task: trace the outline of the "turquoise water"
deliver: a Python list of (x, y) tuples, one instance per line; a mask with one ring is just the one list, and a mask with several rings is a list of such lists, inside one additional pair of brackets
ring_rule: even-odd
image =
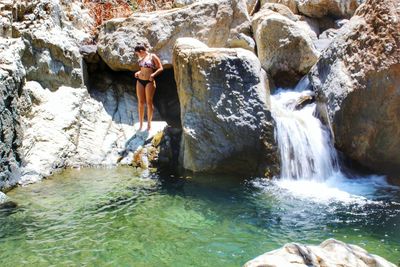
[(239, 177), (209, 176), (193, 176), (186, 180), (164, 181), (158, 177), (151, 179), (140, 178), (131, 167), (112, 169), (93, 169), (69, 170), (42, 182), (13, 190), (7, 194), (20, 205), (17, 209), (0, 211), (0, 244), (1, 266), (239, 266), (258, 255), (280, 247), (285, 243), (294, 241), (304, 243), (317, 244), (330, 237), (358, 245), (395, 263), (400, 262), (400, 189), (358, 180), (342, 183), (343, 189), (362, 188), (369, 190), (342, 195), (334, 191), (332, 195), (340, 195), (338, 199), (322, 198), (315, 196), (306, 196), (292, 192), (288, 186), (260, 179), (244, 181)]

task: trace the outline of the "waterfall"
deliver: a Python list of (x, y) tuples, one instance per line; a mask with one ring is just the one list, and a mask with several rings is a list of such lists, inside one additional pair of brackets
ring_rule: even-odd
[(295, 110), (299, 100), (312, 95), (311, 91), (305, 90), (307, 82), (303, 82), (293, 91), (280, 90), (275, 94), (271, 96), (272, 114), (276, 122), (276, 130), (275, 135), (279, 148), (281, 160), (281, 178), (295, 180), (305, 180), (322, 181), (326, 179), (339, 171), (337, 154), (331, 140), (329, 131), (314, 115), (316, 107), (315, 103), (309, 104), (298, 110)]

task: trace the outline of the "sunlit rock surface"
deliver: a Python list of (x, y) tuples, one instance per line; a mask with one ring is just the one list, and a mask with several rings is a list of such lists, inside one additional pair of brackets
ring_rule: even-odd
[(332, 16), (338, 18), (347, 18), (352, 16), (360, 4), (364, 0), (303, 0), (297, 0), (297, 7), (300, 13), (310, 17), (315, 17), (320, 18), (326, 16)]
[(191, 38), (182, 38), (177, 41), (174, 51), (174, 65), (179, 97), (181, 108), (181, 118), (183, 131), (181, 155), (184, 168), (195, 172), (260, 173), (268, 172), (272, 174), (276, 173), (278, 162), (277, 162), (275, 142), (273, 136), (274, 127), (269, 108), (269, 90), (266, 86), (266, 81), (262, 74), (261, 64), (256, 56), (249, 51), (243, 49), (209, 48), (199, 41)]
[[(138, 131), (128, 140), (127, 139), (125, 147), (120, 153), (121, 156), (118, 160), (119, 163), (125, 165), (132, 165), (135, 167), (139, 167), (147, 170), (150, 166), (150, 162), (154, 160), (158, 155), (158, 151), (155, 151), (155, 149), (158, 145), (164, 129), (167, 127), (167, 123), (163, 121), (153, 121), (151, 130), (149, 131), (146, 130)], [(134, 128), (138, 129), (140, 123), (136, 123)]]
[(296, 0), (261, 0), (261, 6), (262, 6), (267, 3), (276, 3), (284, 5), (288, 7), (294, 14), (298, 14), (297, 4)]
[[(131, 94), (123, 97), (124, 101), (118, 101), (112, 91), (104, 94), (105, 100), (102, 102), (92, 99), (85, 88), (61, 87), (55, 92), (42, 88), (38, 82), (28, 82), (23, 89), (28, 92), (31, 102), (31, 109), (23, 115), (22, 121), (24, 134), (21, 150), (23, 154), (23, 161), (24, 165), (21, 183), (29, 183), (50, 175), (57, 169), (69, 166), (104, 165), (112, 165), (117, 163), (120, 151), (125, 149), (128, 140), (134, 135), (136, 131), (133, 125), (137, 121), (136, 106), (136, 100)], [(106, 110), (113, 110), (115, 114), (109, 114)]]
[(358, 9), (355, 15), (349, 22), (345, 24), (327, 50), (322, 54), (321, 58), (311, 72), (310, 78), (319, 102), (320, 113), (332, 127), (335, 138), (336, 147), (352, 159), (375, 171), (399, 177), (400, 169), (400, 114), (400, 6), (400, 2), (393, 0), (381, 0), (377, 1), (368, 1)]
[(275, 9), (280, 13), (273, 11), (269, 8), (271, 4), (265, 4), (261, 10), (252, 17), (252, 22), (254, 33), (254, 37), (256, 41), (258, 56), (264, 69), (270, 74), (277, 86), (288, 87), (294, 86), (300, 78), (308, 72), (313, 65), (317, 62), (319, 54), (314, 45), (309, 31), (303, 26), (297, 23), (296, 19), (289, 9)]
[(160, 58), (163, 64), (168, 65), (172, 65), (172, 54), (173, 46), (176, 40), (181, 37), (193, 37), (202, 41), (211, 47), (244, 47), (254, 51), (254, 42), (250, 36), (250, 19), (248, 14), (245, 0), (224, 0), (220, 1), (210, 0), (197, 3), (177, 9), (145, 13), (136, 13), (126, 19), (114, 19), (107, 22), (102, 26), (99, 36), (98, 50), (100, 55), (107, 64), (114, 70), (134, 70), (138, 69), (137, 58), (134, 53), (134, 47), (139, 43), (146, 44), (151, 48), (151, 52), (156, 53)]
[(305, 267), (309, 266), (318, 267), (334, 267), (338, 266), (347, 267), (374, 267), (378, 266), (383, 267), (395, 267), (395, 265), (376, 255), (370, 254), (360, 247), (354, 245), (350, 245), (334, 239), (329, 239), (317, 246), (311, 246), (294, 243), (287, 244), (282, 248), (264, 254), (246, 263), (243, 267)]

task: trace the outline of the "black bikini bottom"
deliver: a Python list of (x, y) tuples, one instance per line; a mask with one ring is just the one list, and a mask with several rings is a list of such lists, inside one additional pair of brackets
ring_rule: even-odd
[(153, 81), (147, 80), (138, 79), (138, 82), (144, 86), (145, 88), (147, 84)]

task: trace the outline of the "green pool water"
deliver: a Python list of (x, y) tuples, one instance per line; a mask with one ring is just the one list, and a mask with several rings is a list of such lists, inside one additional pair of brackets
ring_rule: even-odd
[(315, 198), (300, 197), (273, 183), (262, 180), (244, 180), (239, 177), (215, 176), (198, 176), (171, 181), (155, 176), (151, 179), (139, 177), (132, 168), (94, 169), (68, 170), (42, 182), (25, 187), (17, 188), (6, 194), (20, 205), (15, 209), (0, 211), (0, 244), (1, 266), (239, 266), (259, 255), (293, 241), (311, 244), (317, 244), (330, 237), (360, 246), (397, 264), (400, 260), (400, 193), (398, 188), (379, 188), (365, 193), (366, 197), (348, 201), (337, 200), (321, 201)]

